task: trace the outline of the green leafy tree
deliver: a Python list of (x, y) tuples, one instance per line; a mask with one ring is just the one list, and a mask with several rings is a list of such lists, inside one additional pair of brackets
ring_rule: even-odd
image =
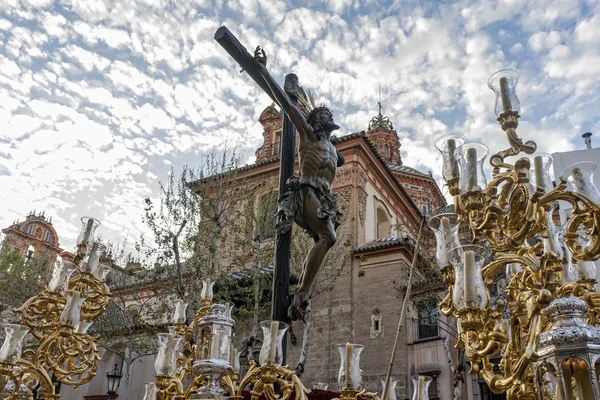
[(28, 259), (10, 248), (8, 241), (4, 240), (1, 245), (0, 250), (0, 280), (2, 283), (0, 286), (0, 313), (7, 321), (16, 322), (17, 318), (11, 310), (20, 307), (23, 303), (31, 297), (36, 295), (43, 290), (50, 273), (50, 262), (44, 258), (34, 256)]
[(145, 357), (157, 353), (156, 333), (166, 330), (169, 320), (170, 311), (167, 300), (172, 299), (174, 291), (171, 279), (156, 280), (154, 274), (149, 274), (147, 269), (142, 268), (140, 263), (126, 251), (128, 245), (124, 244), (118, 246), (108, 245), (108, 257), (102, 261), (110, 266), (111, 271), (107, 278), (107, 282), (111, 290), (111, 297), (105, 313), (95, 321), (91, 329), (92, 333), (98, 335), (100, 345), (108, 350), (120, 355), (123, 361), (123, 374), (124, 400), (128, 398), (133, 362), (140, 361)]
[(144, 253), (147, 258), (153, 258), (157, 260), (157, 264), (165, 266), (173, 270), (176, 281), (175, 291), (180, 299), (186, 299), (186, 282), (183, 277), (186, 271), (185, 262), (191, 252), (189, 245), (191, 238), (198, 236), (199, 232), (201, 198), (200, 200), (187, 185), (197, 179), (197, 173), (192, 169), (186, 166), (178, 177), (172, 168), (166, 184), (160, 183), (160, 199), (156, 203), (149, 198), (145, 199), (145, 214), (143, 220), (153, 233), (150, 241), (143, 236), (136, 245), (137, 250)]

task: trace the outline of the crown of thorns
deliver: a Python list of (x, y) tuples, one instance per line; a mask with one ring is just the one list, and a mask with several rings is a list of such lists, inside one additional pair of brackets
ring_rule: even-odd
[(322, 104), (318, 106), (316, 105), (313, 94), (309, 89), (306, 94), (302, 88), (298, 88), (297, 94), (298, 102), (303, 106), (302, 108), (305, 113), (306, 119), (307, 117), (307, 121), (311, 126), (316, 120), (316, 118), (319, 112), (326, 111), (332, 113), (329, 108)]

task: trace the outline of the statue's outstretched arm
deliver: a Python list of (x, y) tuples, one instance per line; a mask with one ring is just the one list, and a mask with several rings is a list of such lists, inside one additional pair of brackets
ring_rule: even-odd
[(309, 138), (312, 140), (316, 140), (312, 127), (307, 123), (303, 114), (290, 100), (284, 91), (276, 82), (266, 68), (267, 57), (263, 49), (257, 47), (254, 53), (254, 57), (257, 62), (259, 72), (267, 84), (274, 98), (282, 108), (296, 128), (301, 138)]

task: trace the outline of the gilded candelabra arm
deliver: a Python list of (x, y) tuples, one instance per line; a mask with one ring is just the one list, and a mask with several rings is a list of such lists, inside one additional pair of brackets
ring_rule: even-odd
[(192, 393), (194, 393), (201, 387), (205, 384), (205, 380), (203, 376), (199, 375), (193, 379), (191, 383), (184, 393), (184, 397), (185, 399), (189, 399)]
[(235, 396), (238, 390), (236, 383), (237, 379), (237, 375), (235, 374), (231, 374), (233, 375), (228, 375), (222, 378), (221, 382), (221, 386), (231, 395), (229, 396)]
[(92, 274), (88, 272), (82, 272), (69, 280), (69, 289), (78, 291), (87, 295), (81, 309), (81, 319), (91, 321), (97, 318), (104, 313), (110, 299), (110, 290), (105, 282), (97, 278)]
[[(237, 389), (237, 396), (241, 396), (244, 388), (250, 383), (255, 383), (251, 392), (251, 396), (252, 400), (258, 400), (262, 395), (267, 400), (285, 400), (289, 399), (292, 393), (295, 393), (295, 400), (307, 400), (308, 391), (294, 372), (282, 366), (277, 366), (271, 363), (258, 367), (252, 361), (249, 370)], [(275, 385), (279, 386), (282, 393), (280, 398), (275, 391)]]
[(183, 381), (185, 377), (190, 375), (192, 372), (192, 367), (195, 357), (197, 349), (196, 345), (192, 345), (190, 353), (187, 357), (181, 352), (177, 360), (177, 365), (180, 365), (182, 367), (175, 373), (175, 377), (181, 381)]
[(502, 129), (505, 131), (507, 140), (511, 147), (490, 157), (490, 163), (494, 168), (492, 173), (499, 173), (500, 168), (513, 169), (512, 165), (504, 163), (505, 157), (515, 156), (522, 152), (528, 154), (532, 154), (537, 150), (537, 145), (532, 141), (528, 141), (524, 143), (522, 139), (518, 137), (516, 130), (518, 126), (518, 118), (520, 117), (516, 111), (510, 111), (501, 113), (498, 119)]
[(260, 372), (260, 368), (258, 367), (257, 366), (255, 362), (251, 360), (249, 369), (246, 374), (241, 381), (238, 387), (237, 394), (238, 396), (242, 396), (242, 392), (245, 387), (249, 384), (256, 381), (258, 379), (257, 377)]
[(92, 337), (86, 334), (73, 332), (73, 328), (69, 326), (61, 326), (54, 334), (50, 336), (40, 345), (35, 353), (34, 362), (37, 365), (42, 365), (52, 371), (57, 380), (65, 384), (74, 386), (75, 389), (91, 380), (95, 375), (97, 369), (99, 357), (97, 345)]
[(156, 385), (157, 389), (156, 394), (156, 400), (169, 400), (176, 396), (184, 396), (184, 390), (182, 382), (178, 379), (174, 377), (167, 375), (156, 375)]
[(482, 268), (482, 275), (486, 284), (488, 285), (492, 284), (496, 273), (499, 269), (510, 263), (517, 263), (529, 268), (532, 270), (538, 270), (540, 265), (538, 260), (532, 255), (527, 252), (522, 255), (518, 254), (510, 254), (498, 256), (496, 260), (489, 263)]
[(183, 337), (184, 339), (184, 348), (189, 351), (192, 347), (191, 341), (193, 333), (194, 326), (194, 322), (192, 322), (189, 326), (184, 323), (181, 323), (175, 324), (175, 333), (179, 336)]
[(31, 332), (36, 339), (42, 341), (50, 335), (55, 332), (57, 325), (59, 324), (60, 316), (66, 304), (66, 298), (61, 294), (46, 289), (37, 295), (30, 298), (19, 308), (13, 311), (20, 315), (22, 323), (30, 328)]
[(440, 304), (440, 312), (445, 316), (449, 316), (453, 315), (456, 311), (456, 310), (454, 306), (452, 295), (453, 291), (453, 285), (448, 286), (448, 292), (447, 294)]
[(498, 205), (496, 200), (492, 199), (489, 205), (485, 208), (484, 212), (484, 216), (482, 221), (472, 221), (472, 232), (481, 232), (487, 230), (491, 230), (501, 221), (502, 215), (502, 209)]
[[(555, 201), (560, 200), (570, 203), (573, 208), (573, 213), (564, 235), (567, 246), (573, 254), (574, 260), (589, 261), (594, 261), (600, 258), (600, 207), (584, 195), (577, 193), (566, 191), (566, 183), (562, 177), (560, 181), (555, 189), (543, 196), (540, 200), (540, 205), (545, 205)], [(579, 240), (580, 236), (579, 229), (581, 225), (585, 229), (587, 234), (592, 239), (586, 247), (582, 246)]]
[(364, 388), (361, 392), (357, 393), (357, 398), (365, 399), (370, 400), (380, 400), (380, 399), (377, 394), (378, 393), (371, 392), (367, 392)]
[[(26, 386), (29, 380), (33, 381), (34, 379), (38, 381), (40, 387), (37, 392), (44, 395), (44, 398), (53, 399), (57, 399), (61, 396), (55, 393), (55, 387), (50, 377), (45, 369), (38, 365), (37, 365), (30, 361), (25, 359), (19, 359), (16, 364), (19, 368), (22, 379), (21, 380)], [(17, 389), (19, 385), (15, 385), (15, 389)], [(28, 377), (24, 376), (28, 375)]]

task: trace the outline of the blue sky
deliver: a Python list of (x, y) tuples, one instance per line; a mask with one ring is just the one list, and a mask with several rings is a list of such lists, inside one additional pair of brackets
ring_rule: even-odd
[(495, 152), (505, 145), (503, 134), (495, 122), (493, 93), (487, 88), (487, 77), (501, 68), (514, 68), (522, 75), (518, 88), (521, 105), (520, 136), (536, 140), (541, 151), (554, 152), (584, 147), (581, 132), (600, 132), (600, 2), (575, 0), (427, 1), (324, 0), (320, 1), (234, 0), (230, 1), (46, 0), (0, 0), (0, 226), (5, 226), (34, 208), (52, 216), (64, 248), (71, 249), (77, 234), (79, 216), (92, 214), (104, 222), (99, 230), (107, 240), (127, 237), (133, 242), (145, 229), (141, 221), (144, 198), (157, 196), (159, 180), (164, 181), (171, 166), (180, 171), (184, 165), (198, 166), (203, 153), (225, 140), (239, 144), (248, 163), (262, 140), (258, 115), (271, 102), (212, 39), (217, 28), (224, 24), (250, 49), (260, 44), (269, 54), (269, 68), (278, 80), (291, 71), (299, 75), (300, 83), (332, 107), (343, 134), (363, 130), (377, 110), (378, 86), (384, 108), (399, 133), (404, 164), (440, 175), (440, 160), (433, 146), (438, 135), (458, 131), (473, 140), (483, 141)]

